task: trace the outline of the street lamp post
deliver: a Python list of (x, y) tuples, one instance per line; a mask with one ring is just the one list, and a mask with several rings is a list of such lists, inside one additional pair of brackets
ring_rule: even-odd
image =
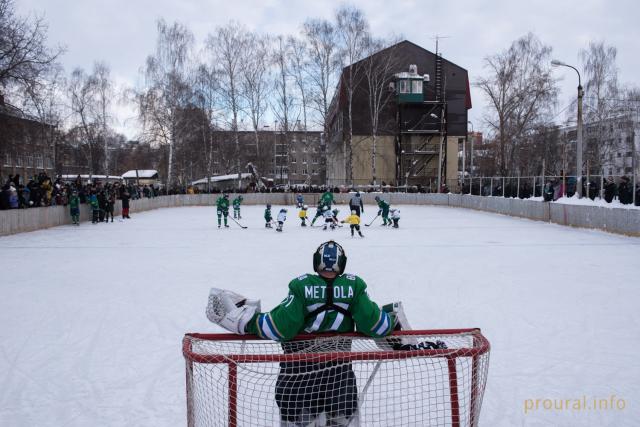
[(558, 60), (552, 60), (551, 63), (554, 66), (562, 66), (571, 68), (577, 72), (579, 84), (578, 87), (577, 124), (576, 158), (576, 191), (578, 198), (582, 198), (582, 187), (583, 145), (583, 120), (582, 116), (583, 102), (583, 89), (581, 83), (581, 77), (577, 68), (567, 64)]
[[(472, 182), (474, 166), (473, 164), (474, 146), (474, 140), (475, 136), (474, 127), (473, 123), (470, 121), (466, 122), (471, 125), (472, 132), (470, 150), (471, 148), (470, 157), (470, 189), (469, 194), (471, 195), (472, 193), (473, 180)], [(468, 137), (468, 131), (467, 133), (467, 139)], [(463, 174), (464, 176), (464, 171)]]

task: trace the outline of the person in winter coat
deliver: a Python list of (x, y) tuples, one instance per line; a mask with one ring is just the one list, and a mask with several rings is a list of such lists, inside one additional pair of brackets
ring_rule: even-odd
[(621, 204), (632, 204), (633, 200), (632, 186), (630, 184), (630, 180), (627, 176), (623, 176), (620, 180), (618, 187), (618, 196)]
[(616, 194), (617, 190), (616, 185), (613, 179), (613, 177), (609, 176), (611, 177), (608, 177), (604, 184), (604, 196), (605, 200), (607, 203), (611, 203)]
[(123, 187), (122, 190), (123, 190), (121, 194), (122, 208), (122, 218), (125, 219), (125, 218), (130, 219), (129, 213), (130, 205), (130, 194), (126, 187)]
[(364, 211), (363, 203), (360, 192), (356, 192), (354, 196), (352, 196), (350, 200), (349, 205), (351, 211), (355, 211), (357, 216), (360, 216)]
[(79, 226), (80, 208), (80, 201), (77, 193), (74, 189), (69, 199), (70, 215), (71, 215), (72, 223)]
[(99, 208), (99, 222), (104, 222), (106, 209), (107, 208), (106, 203), (107, 205), (105, 192), (104, 190), (100, 190), (97, 196)]
[(111, 222), (113, 222), (114, 217), (115, 195), (113, 191), (108, 191), (106, 195), (106, 201), (105, 218), (105, 222), (109, 222), (109, 217), (111, 218)]
[(12, 183), (9, 187), (9, 199), (8, 197), (9, 203), (9, 207), (12, 209), (16, 209), (19, 207), (18, 200), (18, 194), (16, 188), (15, 188)]
[(92, 223), (94, 224), (98, 223), (99, 219), (99, 211), (100, 211), (98, 199), (96, 194), (95, 191), (92, 191), (89, 201), (92, 211)]

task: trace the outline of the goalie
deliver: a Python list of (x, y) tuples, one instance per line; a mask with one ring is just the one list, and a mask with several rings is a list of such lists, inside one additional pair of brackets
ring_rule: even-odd
[[(386, 312), (370, 299), (366, 291), (366, 284), (360, 277), (344, 273), (347, 257), (342, 247), (333, 240), (320, 245), (313, 255), (313, 267), (316, 274), (305, 274), (291, 281), (287, 297), (277, 306), (269, 312), (260, 312), (260, 301), (252, 301), (232, 292), (213, 288), (209, 296), (207, 318), (235, 334), (253, 334), (265, 339), (281, 341), (285, 353), (301, 352), (309, 342), (288, 341), (302, 332), (314, 333), (334, 331), (340, 333), (357, 331), (374, 338), (387, 336), (405, 319), (401, 311)], [(286, 362), (280, 364), (280, 371), (276, 384), (275, 397), (279, 408), (282, 426), (358, 426), (358, 402), (356, 378), (349, 362), (333, 361), (329, 362)], [(348, 351), (348, 348), (334, 348), (338, 351)]]

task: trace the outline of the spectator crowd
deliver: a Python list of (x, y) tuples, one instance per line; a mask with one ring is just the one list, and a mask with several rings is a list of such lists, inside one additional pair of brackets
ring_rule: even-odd
[(45, 173), (41, 173), (29, 179), (24, 185), (19, 174), (10, 176), (3, 185), (0, 194), (0, 210), (29, 208), (47, 206), (68, 206), (71, 196), (75, 193), (79, 199), (80, 204), (91, 204), (93, 199), (97, 200), (100, 211), (108, 212), (109, 202), (114, 204), (116, 199), (130, 199), (149, 198), (158, 196), (158, 190), (149, 185), (139, 186), (117, 182), (113, 183), (102, 183), (99, 179), (91, 182), (83, 182), (79, 176), (72, 181), (64, 181), (59, 177), (54, 180)]

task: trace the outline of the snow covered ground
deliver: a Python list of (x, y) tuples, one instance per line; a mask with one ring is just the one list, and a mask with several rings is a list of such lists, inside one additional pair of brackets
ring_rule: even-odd
[[(363, 226), (366, 239), (350, 239), (347, 227), (331, 232), (299, 227), (295, 209), (291, 208), (283, 234), (263, 228), (262, 207), (243, 207), (245, 231), (230, 223), (231, 229), (216, 229), (214, 208), (197, 207), (156, 210), (132, 215), (133, 219), (111, 224), (68, 226), (0, 238), (0, 426), (186, 426), (184, 369), (180, 340), (185, 332), (217, 332), (204, 313), (209, 286), (233, 288), (250, 297), (261, 297), (265, 310), (280, 302), (290, 279), (311, 269), (311, 254), (318, 244), (332, 236), (345, 246), (349, 258), (347, 270), (366, 279), (371, 297), (378, 302), (402, 300), (414, 328), (450, 328), (481, 327), (493, 346), (480, 426), (535, 426), (548, 425), (633, 426), (640, 420), (640, 239), (576, 229), (462, 209), (403, 206), (400, 230)], [(593, 410), (542, 410), (525, 412), (526, 399), (611, 399), (624, 399), (625, 409)], [(366, 207), (365, 221), (373, 217), (373, 207)]]

